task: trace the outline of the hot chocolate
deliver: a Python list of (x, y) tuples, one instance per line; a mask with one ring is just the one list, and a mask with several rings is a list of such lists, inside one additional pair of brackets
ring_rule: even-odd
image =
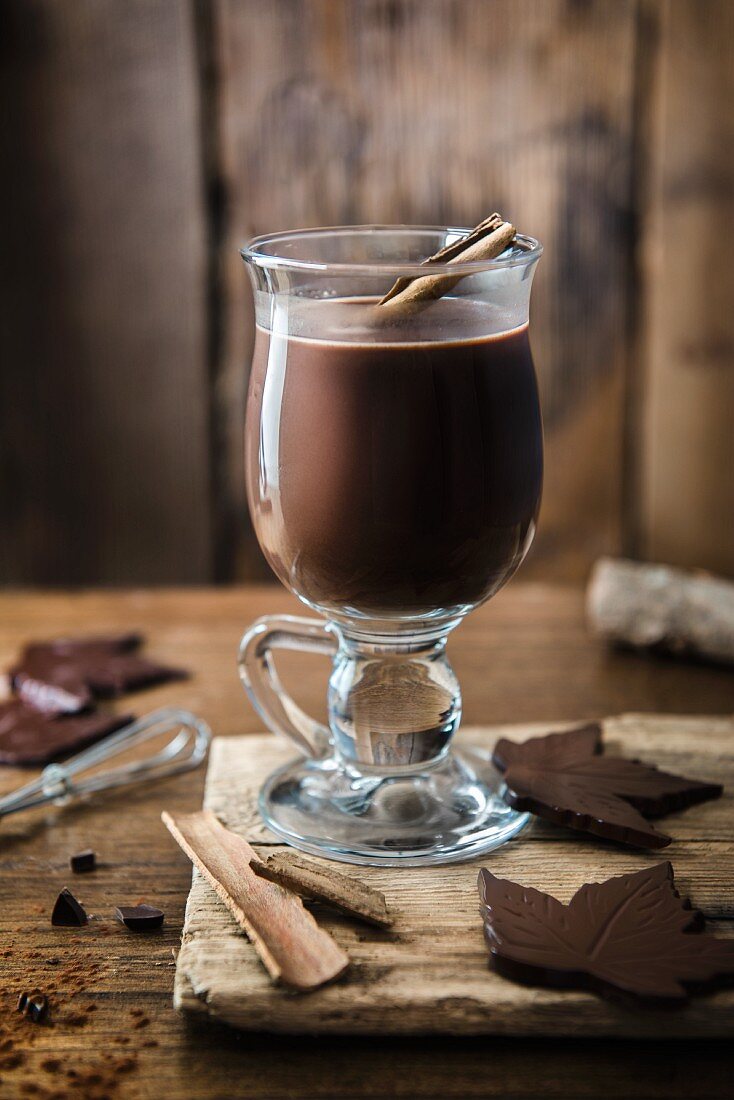
[(247, 481), (250, 509), (261, 546), (280, 579), (322, 612), (373, 619), (415, 619), (440, 609), (458, 614), (495, 593), (516, 569), (532, 540), (542, 486), (542, 433), (538, 396), (526, 325), (502, 332), (502, 323), (483, 303), (446, 297), (420, 315), (383, 326), (374, 323), (376, 306), (363, 300), (303, 303), (301, 318), (290, 309), (287, 335), (279, 335), (277, 313), (270, 333), (258, 327), (247, 407)]

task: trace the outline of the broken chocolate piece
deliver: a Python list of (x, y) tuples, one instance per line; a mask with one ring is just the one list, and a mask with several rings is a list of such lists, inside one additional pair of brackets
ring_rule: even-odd
[(52, 914), (51, 921), (52, 925), (61, 926), (80, 926), (86, 924), (88, 919), (85, 909), (67, 888), (64, 888), (58, 896)]
[(41, 1023), (46, 1016), (48, 1011), (48, 1001), (46, 995), (41, 993), (33, 993), (28, 998), (24, 1013), (33, 1023)]
[(132, 931), (148, 931), (160, 928), (164, 920), (164, 912), (152, 905), (142, 904), (134, 907), (121, 906), (116, 908), (115, 913), (116, 918)]
[(0, 704), (0, 764), (20, 766), (46, 764), (83, 748), (133, 721), (132, 715), (114, 715), (107, 713), (92, 712), (72, 715), (53, 716), (45, 714), (17, 699)]
[(96, 856), (94, 850), (88, 849), (79, 853), (73, 854), (70, 858), (70, 868), (73, 873), (86, 873), (96, 869)]
[(19, 996), (16, 1009), (35, 1023), (41, 1022), (47, 1014), (48, 1006), (47, 996), (36, 989), (31, 992), (23, 991)]
[(703, 917), (675, 890), (672, 865), (666, 862), (638, 872), (582, 886), (566, 906), (546, 893), (498, 878), (482, 868), (478, 882), (485, 933), (493, 967), (504, 976), (525, 983), (563, 988), (588, 989), (604, 995), (625, 995), (632, 999), (671, 1003), (684, 1002), (691, 993), (724, 984), (734, 984), (734, 942), (703, 933)]
[(88, 707), (95, 698), (116, 697), (126, 692), (188, 676), (187, 672), (158, 664), (140, 656), (135, 652), (143, 641), (139, 634), (130, 633), (119, 636), (67, 639), (27, 645), (18, 664), (10, 673), (13, 689), (26, 703), (48, 714), (75, 713)]
[(530, 812), (553, 822), (609, 839), (639, 847), (660, 848), (670, 844), (671, 838), (655, 829), (642, 815), (656, 816), (682, 809), (695, 803), (721, 796), (723, 788), (719, 784), (702, 782), (670, 774), (635, 760), (602, 756), (601, 727), (596, 723), (571, 730), (534, 738), (519, 744), (502, 738), (495, 747), (492, 760), (504, 774), (506, 800), (516, 809)]

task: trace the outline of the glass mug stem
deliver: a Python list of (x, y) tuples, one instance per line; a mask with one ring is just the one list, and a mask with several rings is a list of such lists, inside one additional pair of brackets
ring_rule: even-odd
[[(253, 704), (269, 728), (290, 738), (306, 757), (319, 759), (331, 754), (366, 775), (373, 769), (404, 774), (442, 760), (461, 719), (461, 695), (459, 685), (445, 652), (448, 631), (455, 623), (430, 632), (389, 636), (354, 634), (332, 622), (289, 616), (260, 618), (243, 636), (239, 654), (239, 674)], [(328, 689), (329, 729), (308, 716), (283, 689), (275, 667), (272, 650), (291, 649), (332, 655), (333, 665)]]

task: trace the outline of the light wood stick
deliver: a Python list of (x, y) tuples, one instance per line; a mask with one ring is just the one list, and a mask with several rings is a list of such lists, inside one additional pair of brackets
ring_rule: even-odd
[(340, 873), (330, 867), (322, 866), (292, 853), (278, 853), (270, 856), (263, 862), (259, 858), (251, 862), (252, 870), (258, 875), (293, 891), (376, 926), (389, 927), (393, 922), (393, 917), (388, 911), (385, 895), (357, 879)]
[[(377, 305), (377, 311), (387, 318), (402, 314), (409, 314), (420, 310), (449, 291), (464, 277), (463, 273), (455, 275), (444, 273), (417, 277), (399, 288), (396, 283)], [(463, 246), (447, 260), (439, 260), (440, 253), (429, 259), (433, 262), (446, 262), (450, 264), (474, 262), (496, 258), (512, 243), (516, 234), (515, 227), (507, 222), (502, 222), (489, 233), (483, 232), (481, 225), (462, 241), (455, 244)], [(493, 219), (487, 219), (488, 224)]]
[(161, 818), (173, 837), (227, 907), (253, 944), (272, 979), (300, 992), (315, 989), (340, 976), (349, 964), (349, 958), (326, 931), (320, 928), (299, 897), (254, 873), (250, 864), (259, 858), (249, 844), (242, 838), (223, 827), (210, 810), (174, 816), (163, 811)]
[(645, 564), (622, 559), (603, 558), (595, 564), (587, 591), (587, 617), (593, 631), (607, 640), (635, 647), (657, 648), (681, 655), (692, 654), (717, 662), (734, 663), (734, 583), (714, 576), (686, 571), (662, 565)]

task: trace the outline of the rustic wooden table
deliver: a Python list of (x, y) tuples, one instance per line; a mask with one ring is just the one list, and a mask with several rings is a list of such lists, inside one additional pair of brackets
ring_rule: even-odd
[[(725, 1043), (693, 1043), (464, 1039), (312, 1039), (239, 1034), (222, 1027), (186, 1022), (172, 1010), (173, 949), (178, 944), (191, 867), (159, 822), (160, 810), (185, 811), (200, 806), (204, 769), (196, 773), (113, 794), (83, 806), (41, 809), (0, 821), (0, 1097), (182, 1097), (446, 1098), (713, 1097), (731, 1095), (731, 1053)], [(514, 583), (492, 603), (473, 614), (451, 640), (451, 655), (464, 690), (466, 722), (477, 723), (593, 718), (629, 710), (689, 713), (730, 713), (734, 708), (734, 677), (727, 671), (609, 652), (585, 635), (582, 594), (579, 589)], [(230, 590), (175, 590), (65, 594), (8, 594), (0, 597), (0, 666), (6, 667), (23, 641), (58, 634), (136, 627), (147, 633), (150, 653), (193, 670), (193, 679), (130, 698), (136, 714), (170, 702), (188, 707), (208, 719), (216, 736), (255, 731), (262, 727), (241, 693), (233, 660), (243, 626), (264, 612), (299, 612), (296, 601), (277, 588)], [(283, 655), (284, 677), (307, 708), (323, 714), (326, 663), (314, 657)], [(115, 924), (111, 915), (116, 904), (145, 899), (164, 908), (167, 920), (161, 934), (136, 935)], [(51, 927), (50, 912), (56, 893), (69, 884), (100, 919), (79, 931)], [(18, 990), (31, 985), (50, 991), (54, 1026), (36, 1028), (14, 1012)], [(68, 854), (88, 846), (96, 848), (102, 863), (96, 874), (71, 878)], [(1, 769), (0, 784), (7, 791), (32, 773)]]

